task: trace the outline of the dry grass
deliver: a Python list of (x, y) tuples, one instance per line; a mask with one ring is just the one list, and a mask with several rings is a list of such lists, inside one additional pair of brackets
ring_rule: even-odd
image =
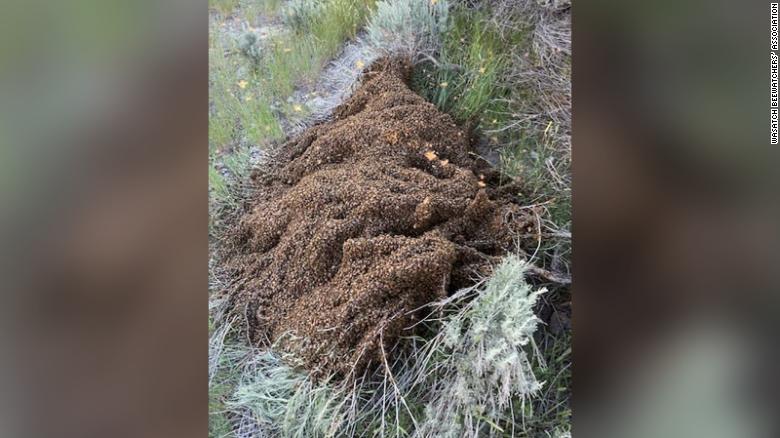
[(533, 290), (524, 280), (524, 262), (515, 257), (509, 257), (495, 269), (494, 275), (447, 299), (427, 306), (430, 315), (418, 324), (428, 327), (433, 336), (429, 338), (410, 337), (403, 340), (393, 352), (385, 352), (382, 363), (369, 375), (352, 376), (342, 380), (314, 382), (304, 373), (293, 369), (288, 365), (294, 358), (285, 359), (268, 352), (244, 351), (242, 355), (224, 346), (225, 332), (215, 331), (212, 337), (212, 364), (224, 363), (220, 355), (234, 355), (227, 360), (236, 369), (236, 357), (241, 364), (236, 387), (224, 404), (240, 422), (235, 428), (253, 432), (244, 436), (256, 436), (257, 430), (271, 436), (309, 437), (313, 436), (454, 437), (501, 436), (508, 433), (531, 432), (515, 414), (524, 411), (513, 404), (524, 403), (545, 385), (534, 377), (532, 362), (542, 360), (532, 338), (539, 322), (532, 310), (542, 290)]
[[(210, 170), (212, 197), (217, 200), (212, 219), (238, 214), (238, 203), (247, 196), (243, 181), (250, 164), (259, 162), (257, 145), (279, 138), (324, 117), (349, 91), (359, 75), (358, 61), (364, 65), (385, 53), (407, 53), (419, 60), (436, 60), (428, 64), (428, 97), (463, 121), (476, 120), (480, 130), (500, 148), (504, 173), (530, 181), (529, 203), (540, 207), (543, 238), (534, 262), (561, 273), (568, 274), (570, 188), (570, 34), (565, 2), (547, 6), (534, 0), (498, 0), (469, 11), (468, 19), (460, 20), (447, 1), (380, 0), (355, 19), (335, 16), (350, 11), (358, 0), (333, 0), (329, 19), (306, 18), (266, 41), (254, 60), (241, 56), (236, 43), (209, 39), (219, 52), (212, 67), (212, 84), (223, 85), (224, 95), (213, 94), (210, 143), (216, 167)], [(570, 334), (553, 334), (538, 323), (533, 311), (540, 292), (523, 281), (524, 262), (511, 257), (491, 276), (443, 303), (430, 304), (431, 315), (423, 322), (425, 337), (408, 337), (385, 356), (373, 373), (341, 381), (313, 382), (307, 375), (288, 366), (293, 360), (247, 347), (242, 335), (233, 329), (233, 322), (219, 321), (220, 296), (215, 293), (211, 313), (215, 317), (210, 344), (210, 436), (262, 437), (267, 436), (566, 436), (569, 430)], [(296, 84), (328, 92), (321, 105), (293, 120), (288, 113), (298, 102)], [(268, 114), (275, 122), (273, 134), (252, 139), (250, 117), (266, 120)], [(265, 113), (261, 104), (244, 112), (232, 107), (231, 92), (241, 107), (248, 89), (271, 109)], [(314, 84), (320, 71), (348, 38), (356, 38), (328, 67), (322, 81)], [(226, 281), (212, 259), (212, 291), (221, 291)], [(567, 292), (559, 288), (540, 298), (547, 301)], [(299, 37), (314, 32), (327, 43)], [(360, 22), (370, 22), (366, 33), (359, 33)], [(334, 19), (340, 23), (337, 29), (326, 28)], [(282, 5), (275, 13), (284, 14), (287, 9)], [(217, 150), (232, 150), (218, 157)], [(217, 231), (213, 244), (220, 245)]]
[(452, 9), (440, 52), (434, 62), (420, 65), (415, 76), (415, 88), (443, 110), (478, 129), (490, 145), (500, 156), (499, 163), (506, 176), (522, 180), (526, 188), (525, 197), (544, 211), (541, 219), (544, 230), (544, 241), (537, 260), (546, 268), (565, 276), (569, 276), (571, 207), (571, 56), (569, 3), (562, 1), (547, 3), (530, 0), (496, 0), (474, 6), (462, 3)]

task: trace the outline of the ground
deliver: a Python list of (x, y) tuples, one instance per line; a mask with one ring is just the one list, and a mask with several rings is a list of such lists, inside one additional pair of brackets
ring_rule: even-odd
[[(570, 251), (570, 23), (568, 2), (462, 2), (397, 0), (248, 1), (224, 0), (210, 3), (210, 193), (212, 256), (211, 265), (210, 432), (212, 436), (305, 436), (363, 434), (378, 436), (437, 436), (455, 434), (510, 436), (559, 436), (569, 431), (570, 339), (569, 255)], [(516, 233), (519, 253), (494, 274), (454, 295), (463, 299), (445, 299), (435, 320), (403, 350), (382, 349), (378, 357), (384, 369), (362, 381), (364, 398), (332, 381), (324, 384), (289, 366), (291, 361), (242, 337), (242, 321), (226, 311), (225, 291), (236, 281), (224, 267), (226, 232), (240, 218), (259, 189), (249, 175), (273, 163), (285, 162), (283, 141), (330, 117), (331, 111), (350, 96), (372, 62), (389, 55), (406, 57), (415, 65), (409, 81), (411, 88), (457, 122), (477, 152), (470, 158), (496, 168), (496, 187), (505, 187), (531, 219), (529, 225)], [(456, 363), (486, 345), (468, 341), (473, 329), (493, 333), (483, 372), (502, 376), (499, 364), (513, 364), (505, 380), (515, 395), (505, 398), (497, 393), (483, 402), (492, 407), (486, 411), (442, 411), (434, 409), (448, 378), (459, 376)], [(507, 313), (508, 299), (495, 300), (499, 272), (518, 301), (514, 310), (533, 304), (531, 313)], [(408, 366), (420, 351), (437, 352), (425, 357), (436, 362), (432, 380), (414, 378), (422, 369)], [(445, 433), (435, 425), (445, 417), (465, 423)], [(455, 329), (462, 344), (443, 342)], [(501, 314), (503, 330), (489, 331)], [(484, 383), (471, 375), (469, 389)], [(379, 393), (383, 397), (362, 405), (355, 400), (372, 399)], [(479, 392), (492, 394), (489, 386)]]

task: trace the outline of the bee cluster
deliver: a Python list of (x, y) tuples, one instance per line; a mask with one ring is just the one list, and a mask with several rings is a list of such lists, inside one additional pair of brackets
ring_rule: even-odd
[(287, 156), (272, 172), (238, 226), (236, 252), (229, 262), (236, 276), (230, 290), (234, 311), (243, 315), (253, 343), (276, 343), (279, 348), (296, 356), (314, 375), (360, 375), (366, 367), (381, 360), (381, 356), (421, 317), (414, 310), (470, 283), (475, 272), (483, 272), (513, 244), (512, 225), (505, 218), (523, 222), (516, 206), (502, 197), (485, 169), (471, 156), (468, 138), (453, 120), (407, 88), (408, 65), (398, 60), (382, 60), (369, 68), (364, 81), (351, 98), (335, 111), (334, 120), (311, 128), (283, 146)]

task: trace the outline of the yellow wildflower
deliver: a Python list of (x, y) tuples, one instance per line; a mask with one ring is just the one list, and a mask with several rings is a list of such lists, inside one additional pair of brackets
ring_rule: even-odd
[(245, 89), (247, 87), (248, 83), (246, 80), (239, 80), (237, 84), (241, 89)]
[(355, 64), (357, 69), (361, 69), (362, 70), (364, 68), (365, 64), (363, 60), (357, 60)]
[(297, 104), (293, 106), (293, 108), (295, 112), (301, 112), (302, 110), (302, 106)]

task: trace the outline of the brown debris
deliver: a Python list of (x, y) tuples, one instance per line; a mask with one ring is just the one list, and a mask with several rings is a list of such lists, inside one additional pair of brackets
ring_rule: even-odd
[(312, 127), (285, 145), (284, 163), (256, 179), (262, 187), (237, 225), (233, 238), (235, 249), (226, 262), (235, 280), (229, 291), (234, 311), (244, 313), (250, 338), (256, 343), (278, 342), (282, 349), (295, 353), (302, 365), (318, 375), (358, 373), (381, 358), (381, 348), (389, 348), (421, 315), (409, 312), (473, 281), (474, 272), (486, 274), (491, 260), (511, 247), (513, 231), (530, 224), (514, 203), (491, 200), (489, 194), (499, 195), (476, 174), (489, 173), (470, 158), (467, 138), (448, 115), (442, 113), (406, 87), (410, 66), (399, 60), (382, 60), (373, 65), (352, 97), (335, 111), (334, 121)]

